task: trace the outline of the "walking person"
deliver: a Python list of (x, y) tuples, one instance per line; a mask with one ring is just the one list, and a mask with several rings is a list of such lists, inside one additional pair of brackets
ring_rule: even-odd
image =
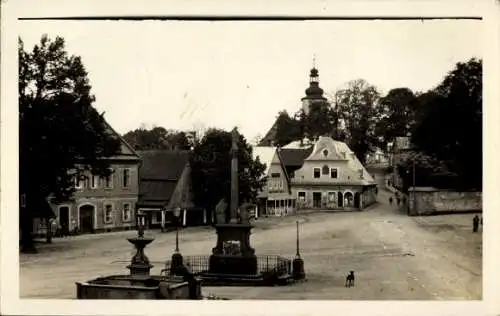
[(478, 232), (478, 228), (480, 220), (478, 215), (475, 215), (473, 219), (473, 233)]
[(389, 202), (392, 207), (393, 200), (392, 196), (390, 197), (389, 198)]
[(396, 200), (397, 201), (397, 205), (399, 208), (401, 201), (401, 200), (398, 196)]

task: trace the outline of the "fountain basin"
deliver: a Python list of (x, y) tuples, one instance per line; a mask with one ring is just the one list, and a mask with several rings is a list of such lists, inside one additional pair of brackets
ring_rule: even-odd
[(201, 299), (201, 282), (197, 279), (191, 284), (179, 278), (166, 278), (163, 276), (140, 276), (118, 275), (97, 278), (86, 282), (76, 282), (77, 292), (77, 299), (161, 299), (165, 300), (176, 299)]
[(148, 237), (130, 237), (126, 239), (132, 244), (135, 245), (139, 248), (144, 248), (154, 240), (154, 238)]

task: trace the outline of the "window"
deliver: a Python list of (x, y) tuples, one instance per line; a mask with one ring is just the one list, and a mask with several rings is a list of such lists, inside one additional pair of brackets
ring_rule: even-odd
[(298, 192), (298, 197), (299, 201), (305, 201), (306, 199), (306, 192), (302, 191)]
[(111, 174), (105, 177), (104, 182), (104, 187), (108, 189), (114, 188), (113, 187), (113, 171), (114, 170), (110, 169)]
[(160, 211), (156, 212), (155, 213), (155, 218), (157, 223), (161, 223), (162, 221), (162, 212)]
[(84, 187), (84, 181), (80, 175), (76, 174), (74, 180), (75, 178), (75, 188), (78, 189), (83, 189)]
[(104, 223), (108, 224), (113, 222), (113, 205), (109, 204), (106, 204), (104, 207)]
[(131, 204), (129, 203), (124, 203), (123, 206), (123, 215), (122, 213), (123, 221), (125, 222), (129, 222), (131, 219)]
[(128, 188), (130, 185), (130, 169), (123, 169), (122, 186), (124, 188)]
[(313, 173), (313, 177), (316, 178), (320, 178), (320, 170), (321, 172), (320, 168), (314, 168)]
[(290, 178), (294, 178), (295, 176), (295, 172), (293, 171), (289, 173)]
[(99, 186), (99, 176), (95, 175), (92, 175), (90, 179), (90, 185), (92, 189), (97, 189)]
[(359, 172), (358, 170), (360, 177), (360, 179), (363, 179), (364, 176), (363, 169), (359, 169)]
[(334, 202), (336, 199), (336, 192), (328, 192), (328, 201), (330, 202)]
[(329, 152), (327, 152), (329, 151), (325, 149), (323, 152), (323, 154), (326, 158), (327, 157)]
[(268, 183), (268, 189), (271, 190), (274, 188), (274, 182), (273, 180), (269, 180)]
[(280, 173), (272, 173), (271, 176), (273, 178), (280, 178)]
[(334, 179), (338, 178), (338, 170), (336, 168), (332, 168), (330, 171), (330, 176), (333, 180)]
[(328, 175), (330, 171), (329, 167), (326, 165), (324, 166), (323, 166), (322, 170), (322, 174), (324, 175)]

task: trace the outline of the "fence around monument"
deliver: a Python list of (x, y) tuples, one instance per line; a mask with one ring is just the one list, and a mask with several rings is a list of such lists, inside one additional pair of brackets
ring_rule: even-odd
[[(292, 260), (281, 256), (273, 255), (257, 255), (257, 275), (262, 275), (268, 273), (272, 273), (276, 275), (292, 275)], [(210, 256), (204, 255), (199, 255), (197, 256), (183, 256), (183, 262), (193, 274), (198, 275), (209, 272), (209, 266)], [(170, 274), (171, 260), (167, 260), (165, 263), (165, 269), (163, 273)]]

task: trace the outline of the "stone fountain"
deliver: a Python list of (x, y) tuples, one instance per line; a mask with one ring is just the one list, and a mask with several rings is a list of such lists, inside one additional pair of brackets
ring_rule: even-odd
[[(144, 252), (144, 248), (155, 239), (151, 237), (144, 237), (144, 229), (142, 224), (138, 224), (138, 237), (130, 237), (126, 239), (132, 244), (133, 244), (137, 251), (135, 255), (132, 257), (131, 264), (126, 267), (130, 270), (130, 275), (135, 276), (148, 276), (153, 265), (151, 265), (148, 258)], [(138, 214), (139, 221), (142, 221), (142, 216)]]
[(153, 267), (144, 252), (145, 247), (152, 242), (154, 238), (144, 236), (144, 228), (142, 224), (142, 218), (143, 214), (137, 214), (139, 224), (138, 227), (138, 236), (126, 238), (137, 250), (130, 263), (127, 267), (130, 271), (130, 275), (114, 275), (99, 277), (89, 281), (76, 283), (77, 299), (201, 299), (201, 283), (199, 279), (192, 277), (187, 280), (186, 278), (172, 277), (168, 275), (150, 275), (151, 268)]

